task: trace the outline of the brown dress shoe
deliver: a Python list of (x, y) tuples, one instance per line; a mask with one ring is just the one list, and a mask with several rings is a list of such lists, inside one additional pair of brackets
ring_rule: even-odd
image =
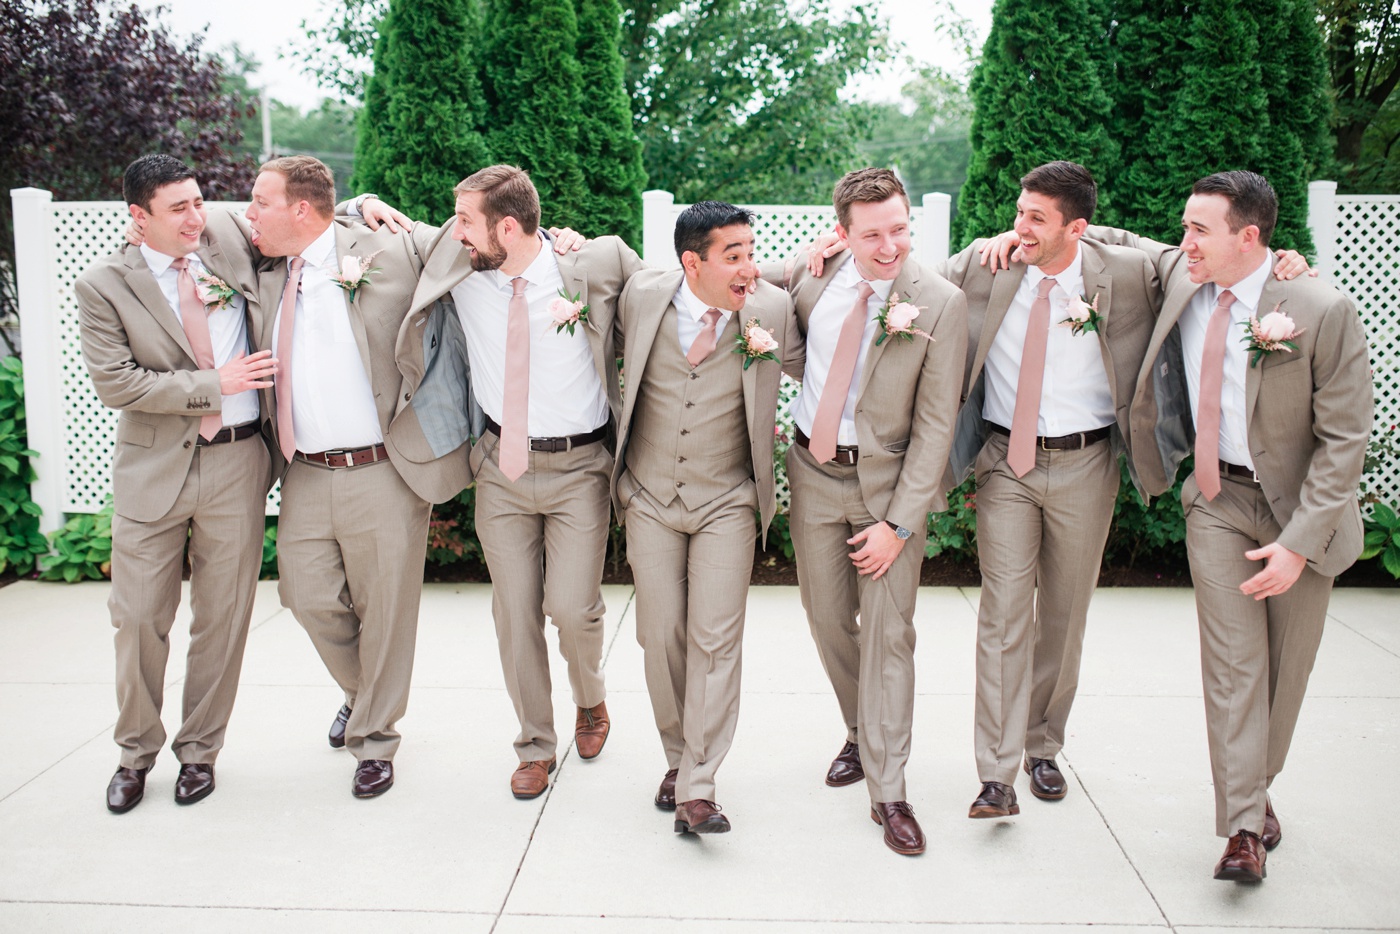
[(510, 783), (512, 794), (518, 799), (533, 799), (542, 794), (548, 786), (548, 776), (556, 768), (556, 759), (552, 757), (548, 760), (537, 760), (521, 762), (512, 775)]
[(342, 705), (335, 718), (329, 730), (328, 739), (329, 745), (333, 748), (339, 749), (345, 747), (345, 738), (346, 726), (352, 713), (352, 708), (347, 705)]
[(894, 852), (904, 855), (919, 855), (925, 851), (925, 838), (909, 804), (903, 801), (874, 804), (871, 811), (871, 816), (874, 821), (884, 827), (884, 842)]
[(580, 759), (592, 759), (599, 755), (609, 734), (610, 722), (605, 703), (601, 702), (593, 708), (577, 708), (575, 743)]
[(826, 785), (834, 787), (842, 787), (861, 781), (865, 778), (860, 757), (858, 744), (847, 742), (839, 754), (832, 762), (825, 779)]
[(1265, 866), (1266, 856), (1260, 837), (1247, 830), (1241, 830), (1229, 839), (1225, 853), (1215, 867), (1214, 878), (1218, 880), (1256, 883), (1261, 881), (1267, 875)]
[(392, 787), (394, 779), (392, 762), (388, 760), (367, 759), (358, 763), (352, 784), (352, 794), (358, 798), (366, 798), (378, 796), (386, 792)]
[(175, 803), (182, 805), (193, 804), (209, 796), (215, 788), (213, 764), (181, 764), (175, 788)]
[(996, 782), (983, 782), (981, 792), (970, 807), (969, 818), (995, 818), (1016, 815), (1020, 812), (1014, 789), (1008, 785)]
[(697, 799), (682, 803), (676, 806), (674, 829), (676, 833), (692, 833), (696, 834), (723, 833), (730, 831), (731, 826), (728, 820), (720, 811), (720, 807), (714, 802)]
[(1266, 795), (1266, 807), (1263, 832), (1260, 838), (1266, 850), (1271, 851), (1281, 843), (1281, 826), (1272, 807), (1271, 801)]
[(145, 779), (151, 768), (135, 769), (119, 767), (110, 780), (106, 793), (107, 810), (118, 814), (125, 813), (135, 807), (143, 799)]
[(1034, 796), (1043, 800), (1059, 800), (1067, 795), (1067, 784), (1053, 757), (1045, 759), (1026, 756), (1023, 765), (1025, 771), (1030, 777), (1030, 790)]
[(670, 769), (665, 774), (654, 800), (657, 807), (663, 810), (672, 811), (676, 809), (675, 791), (678, 769)]

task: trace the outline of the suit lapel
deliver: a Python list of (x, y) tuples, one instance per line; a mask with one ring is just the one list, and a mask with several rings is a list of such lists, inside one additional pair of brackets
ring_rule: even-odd
[[(347, 310), (349, 320), (366, 374), (372, 381), (373, 377), (367, 334), (360, 305), (365, 299), (365, 289), (361, 289), (357, 294), (357, 302), (350, 303), (348, 293), (341, 289), (341, 297)], [(358, 235), (354, 229), (336, 224), (334, 228), (336, 249), (331, 261), (338, 270), (343, 257), (354, 253), (358, 240)]]
[(975, 383), (997, 334), (1024, 279), (1026, 268), (1025, 264), (1016, 264), (1012, 268), (994, 276), (971, 373), (969, 377), (969, 385)]
[[(1260, 393), (1261, 383), (1268, 358), (1267, 355), (1257, 366), (1247, 365), (1246, 372), (1246, 400), (1245, 407), (1246, 427), (1250, 423)], [(1266, 281), (1255, 313), (1256, 317), (1261, 317), (1269, 311), (1286, 302), (1285, 290), (1282, 285), (1271, 273)]]
[[(890, 293), (892, 297), (897, 296), (898, 301), (917, 304), (921, 292), (919, 272), (911, 259), (907, 259), (900, 273), (893, 282)], [(877, 332), (872, 339), (867, 350), (857, 395), (858, 399), (862, 397), (878, 362), (889, 345), (900, 338), (888, 336), (881, 342), (877, 327)]]
[(177, 317), (138, 248), (132, 247), (125, 253), (125, 261), (128, 267), (126, 279), (142, 306), (179, 346), (192, 362), (198, 365), (192, 349)]
[[(560, 273), (563, 289), (569, 296), (577, 296), (587, 304), (589, 284), (586, 271), (580, 268), (577, 251), (563, 256), (555, 254), (556, 265)], [(605, 357), (603, 336), (591, 316), (588, 320), (580, 323), (585, 336), (588, 341), (596, 369), (606, 387), (610, 378), (615, 381), (616, 375), (615, 371), (610, 373), (613, 368)], [(553, 240), (545, 240), (544, 249), (553, 250)]]
[(444, 237), (432, 251), (422, 272), (412, 303), (414, 312), (425, 307), (448, 292), (472, 273), (469, 251), (453, 240)]
[(1099, 331), (1097, 335), (1102, 359), (1109, 382), (1110, 393), (1116, 405), (1118, 393), (1107, 335), (1107, 328), (1112, 302), (1112, 277), (1105, 269), (1102, 258), (1095, 252), (1081, 246), (1081, 276), (1086, 298), (1091, 305), (1097, 301), (1098, 305), (1097, 313), (1101, 319)]

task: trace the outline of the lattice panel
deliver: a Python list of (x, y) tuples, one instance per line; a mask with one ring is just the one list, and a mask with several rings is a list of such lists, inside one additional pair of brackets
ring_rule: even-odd
[[(64, 512), (94, 513), (100, 510), (111, 489), (111, 458), (115, 441), (117, 413), (101, 404), (81, 358), (77, 301), (73, 286), (77, 277), (91, 265), (120, 247), (130, 214), (121, 202), (55, 202), (52, 206), (50, 235), (52, 246), (51, 305), (58, 317), (59, 361), (62, 384), (64, 436), (63, 462), (65, 473)], [(210, 210), (242, 211), (247, 205), (239, 203), (209, 203)], [(276, 494), (269, 498), (269, 514), (276, 514)]]
[[(756, 214), (754, 229), (757, 261), (761, 264), (782, 261), (799, 249), (804, 248), (818, 236), (831, 230), (836, 220), (835, 208), (830, 206), (792, 206), (744, 205)], [(914, 206), (911, 210), (912, 221), (911, 232), (916, 231), (923, 208)], [(673, 213), (676, 217), (690, 205), (676, 204)]]
[[(1400, 238), (1400, 196), (1341, 195), (1336, 197), (1337, 239), (1336, 266), (1331, 272), (1337, 285), (1352, 296), (1360, 312), (1369, 340), (1376, 387), (1374, 438), (1400, 424)], [(1387, 463), (1363, 479), (1363, 489), (1390, 504), (1400, 503), (1400, 463)]]

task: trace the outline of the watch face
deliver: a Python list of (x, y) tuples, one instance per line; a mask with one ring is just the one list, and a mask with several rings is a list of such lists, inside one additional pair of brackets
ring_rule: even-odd
[(901, 540), (908, 540), (912, 535), (911, 531), (902, 527), (897, 527), (896, 532), (897, 537)]

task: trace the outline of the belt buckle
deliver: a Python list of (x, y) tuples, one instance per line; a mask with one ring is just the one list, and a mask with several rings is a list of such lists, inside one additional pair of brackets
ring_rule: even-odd
[(1047, 446), (1048, 437), (1044, 436), (1037, 437), (1038, 445), (1041, 450), (1048, 452), (1054, 450)]
[[(325, 466), (335, 469), (342, 469), (351, 465), (351, 459), (348, 452), (342, 449), (322, 452), (322, 456)], [(338, 457), (343, 458), (344, 463), (338, 468), (329, 461), (334, 457)]]

